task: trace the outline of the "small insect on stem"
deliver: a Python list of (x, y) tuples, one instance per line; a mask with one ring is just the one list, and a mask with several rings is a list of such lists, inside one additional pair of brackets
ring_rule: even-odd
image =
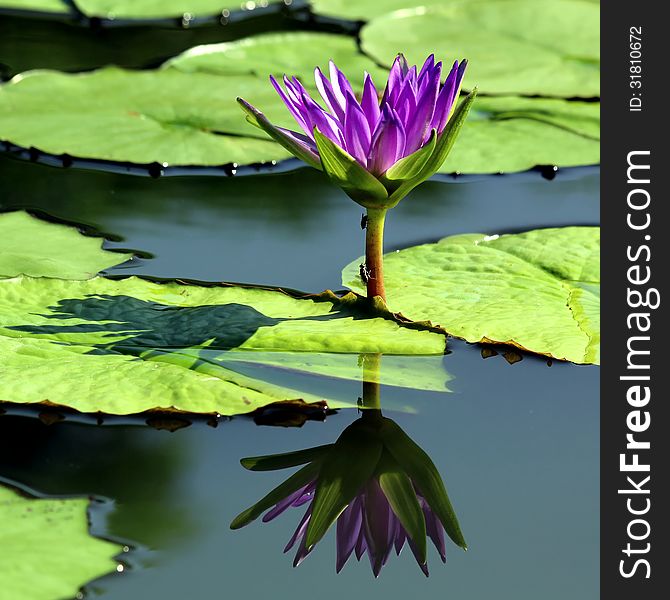
[(361, 218), (361, 222), (360, 223), (361, 229), (365, 230), (367, 227), (368, 220), (368, 216), (365, 214), (363, 214)]
[(370, 278), (370, 271), (369, 271), (364, 263), (363, 263), (359, 265), (359, 271), (360, 277), (364, 284), (367, 284)]

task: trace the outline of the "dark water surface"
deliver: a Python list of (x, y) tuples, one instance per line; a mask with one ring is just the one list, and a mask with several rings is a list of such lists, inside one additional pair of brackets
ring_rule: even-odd
[[(34, 416), (0, 415), (0, 476), (48, 494), (96, 494), (112, 500), (111, 510), (94, 512), (96, 528), (138, 547), (126, 556), (132, 568), (89, 585), (89, 597), (109, 600), (320, 597), (326, 600), (347, 597), (374, 599), (431, 598), (538, 600), (592, 599), (598, 594), (598, 368), (546, 362), (528, 355), (512, 366), (499, 355), (483, 360), (478, 347), (454, 341), (444, 362), (454, 394), (383, 388), (383, 401), (394, 406), (411, 404), (417, 413), (388, 413), (429, 453), (443, 475), (469, 545), (467, 554), (447, 542), (448, 563), (443, 566), (434, 550), (429, 552), (430, 579), (423, 577), (407, 548), (399, 558), (392, 557), (376, 581), (365, 558), (361, 564), (351, 561), (339, 576), (335, 574), (335, 541), (332, 531), (297, 570), (282, 550), (304, 511), (293, 508), (270, 524), (255, 523), (239, 531), (229, 531), (230, 520), (284, 478), (282, 473), (248, 473), (237, 462), (243, 456), (281, 452), (331, 442), (357, 415), (345, 409), (321, 422), (309, 421), (301, 428), (259, 426), (246, 417), (220, 422), (216, 429), (200, 421), (173, 433), (143, 426), (141, 421), (118, 420), (102, 426), (68, 421), (46, 426)], [(156, 179), (36, 165), (0, 155), (0, 210), (26, 208), (87, 225), (122, 239), (108, 246), (138, 249), (155, 255), (114, 271), (147, 275), (269, 284), (310, 291), (340, 287), (340, 268), (361, 254), (363, 243), (359, 208), (315, 172), (303, 169), (288, 173), (240, 177), (176, 177)], [(552, 182), (535, 173), (427, 182), (391, 212), (388, 222), (387, 249), (401, 248), (461, 232), (499, 233), (548, 226), (597, 223), (599, 212), (598, 169), (561, 170)], [(274, 382), (355, 400), (361, 393), (357, 383), (314, 377), (300, 377), (276, 370), (269, 377)]]

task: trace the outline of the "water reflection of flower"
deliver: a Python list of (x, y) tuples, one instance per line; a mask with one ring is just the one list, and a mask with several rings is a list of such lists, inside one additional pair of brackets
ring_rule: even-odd
[(233, 529), (243, 527), (264, 513), (263, 522), (269, 522), (290, 508), (310, 504), (285, 548), (286, 552), (297, 546), (294, 565), (300, 564), (332, 525), (336, 522), (337, 572), (341, 570), (353, 553), (359, 561), (367, 552), (374, 575), (378, 576), (393, 550), (399, 555), (406, 541), (423, 572), (428, 575), (426, 552), (428, 538), (432, 541), (442, 560), (446, 562), (445, 531), (456, 544), (465, 549), (466, 544), (440, 475), (428, 455), (408, 437), (395, 422), (382, 416), (380, 411), (370, 410), (345, 430), (334, 444), (285, 454), (243, 459), (242, 464), (250, 470), (275, 470), (305, 464), (300, 470), (235, 519), (231, 525)]

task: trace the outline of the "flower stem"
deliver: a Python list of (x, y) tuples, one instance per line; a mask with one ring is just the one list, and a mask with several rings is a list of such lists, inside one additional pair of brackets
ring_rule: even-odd
[(379, 296), (386, 301), (383, 273), (383, 237), (386, 209), (368, 208), (367, 213), (366, 236), (366, 248), (365, 263), (367, 278), (367, 298), (372, 298)]

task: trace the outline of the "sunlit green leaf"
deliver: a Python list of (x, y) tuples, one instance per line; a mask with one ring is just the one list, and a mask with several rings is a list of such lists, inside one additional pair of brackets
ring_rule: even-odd
[(34, 71), (18, 76), (0, 87), (0, 138), (25, 147), (33, 147), (48, 153), (123, 162), (183, 165), (219, 165), (232, 162), (243, 164), (288, 158), (290, 154), (246, 122), (235, 99), (240, 95), (262, 109), (273, 123), (290, 126), (292, 119), (268, 82), (253, 76), (220, 77), (204, 73), (188, 74), (175, 70), (131, 71), (110, 67), (89, 73), (68, 74), (51, 71)]
[(100, 271), (128, 260), (132, 255), (102, 250), (100, 238), (87, 237), (79, 234), (76, 229), (38, 219), (24, 212), (19, 211), (0, 214), (0, 278), (11, 277), (23, 274), (35, 277), (57, 277), (65, 279), (89, 279)]
[[(471, 342), (487, 342), (509, 344), (540, 354), (577, 363), (598, 363), (600, 342), (599, 295), (599, 227), (567, 227), (531, 231), (523, 234), (496, 236), (472, 234), (449, 237), (434, 244), (426, 244), (387, 255), (385, 262), (386, 287), (389, 307), (411, 319), (432, 321), (453, 335)], [(363, 290), (356, 262), (345, 268), (343, 281), (354, 290)]]
[(81, 587), (90, 581), (116, 570), (117, 564), (113, 557), (122, 551), (122, 546), (90, 536), (87, 512), (90, 500), (82, 498), (52, 499), (33, 499), (0, 484), (0, 520), (2, 524), (0, 562), (0, 600), (53, 600), (57, 598), (75, 598)]
[(469, 62), (464, 81), (464, 90), (476, 85), (482, 93), (556, 96), (567, 97), (594, 97), (599, 95), (599, 9), (597, 5), (579, 0), (554, 0), (547, 2), (532, 0), (483, 0), (476, 2), (455, 2), (427, 9), (423, 7), (398, 11), (375, 18), (361, 31), (362, 49), (381, 64), (390, 65), (398, 52), (405, 52), (410, 63), (422, 62), (431, 52), (444, 61), (468, 58)]
[(317, 66), (329, 77), (328, 63), (331, 59), (348, 77), (355, 90), (362, 90), (365, 72), (370, 73), (377, 86), (382, 87), (386, 80), (387, 70), (379, 67), (375, 62), (360, 52), (354, 37), (320, 32), (292, 31), (256, 35), (235, 41), (197, 46), (188, 50), (166, 62), (163, 67), (190, 73), (206, 73), (226, 76), (239, 75), (256, 75), (266, 83), (270, 74), (280, 79), (283, 75), (296, 76), (309, 90), (314, 90), (314, 70)]
[(353, 199), (365, 206), (375, 205), (379, 203), (383, 204), (388, 195), (383, 185), (351, 156), (336, 144), (315, 129), (315, 139), (319, 152), (323, 168), (326, 173), (333, 182), (344, 190)]

